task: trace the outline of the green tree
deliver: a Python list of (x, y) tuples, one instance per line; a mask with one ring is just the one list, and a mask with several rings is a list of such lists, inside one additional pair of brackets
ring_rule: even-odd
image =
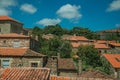
[(61, 46), (59, 48), (60, 56), (63, 58), (70, 58), (71, 57), (72, 49), (72, 45), (67, 41), (61, 41), (63, 42)]
[(64, 58), (68, 58), (72, 56), (70, 56), (72, 51), (72, 47), (70, 43), (62, 40), (63, 39), (61, 39), (57, 37), (52, 39), (49, 41), (49, 51), (53, 52), (52, 53), (51, 57), (53, 55), (57, 55), (57, 53), (60, 53), (60, 57)]
[(53, 25), (47, 26), (43, 29), (45, 34), (49, 34), (49, 33), (59, 36), (63, 35), (63, 30), (60, 25), (56, 24), (58, 25)]
[(98, 67), (102, 65), (100, 59), (100, 55), (99, 57), (97, 49), (94, 48), (94, 46), (80, 46), (78, 49), (78, 53), (77, 53), (81, 60), (82, 60), (83, 64), (85, 67), (89, 67), (93, 68)]
[(92, 31), (87, 28), (79, 27), (75, 27), (71, 30), (70, 31), (71, 36), (72, 35), (76, 34), (78, 36), (84, 36), (89, 39), (96, 39), (97, 38), (98, 40), (98, 36)]

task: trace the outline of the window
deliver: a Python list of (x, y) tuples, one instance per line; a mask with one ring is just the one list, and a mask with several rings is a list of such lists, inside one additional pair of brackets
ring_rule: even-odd
[(6, 40), (4, 40), (3, 43), (6, 44)]
[(2, 60), (2, 66), (3, 68), (7, 68), (10, 67), (10, 60)]
[(13, 47), (16, 48), (20, 47), (20, 42), (18, 41), (14, 41), (13, 43)]
[(38, 67), (38, 63), (36, 62), (37, 63), (33, 62), (31, 63), (31, 67)]

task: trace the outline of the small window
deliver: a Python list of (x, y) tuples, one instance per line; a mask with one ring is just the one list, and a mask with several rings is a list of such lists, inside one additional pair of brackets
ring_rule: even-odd
[(3, 43), (6, 44), (6, 40), (4, 40)]
[(105, 50), (105, 53), (107, 53), (107, 50)]
[(14, 41), (13, 43), (13, 47), (16, 48), (20, 47), (20, 42), (18, 41)]
[(31, 65), (31, 67), (38, 67), (38, 63), (36, 62), (32, 62)]
[(10, 66), (10, 60), (2, 60), (2, 67), (5, 68), (9, 68)]
[(100, 51), (99, 49), (99, 53), (102, 53), (101, 49)]

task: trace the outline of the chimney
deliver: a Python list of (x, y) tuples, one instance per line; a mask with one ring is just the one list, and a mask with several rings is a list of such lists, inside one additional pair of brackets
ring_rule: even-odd
[(82, 72), (82, 60), (80, 59), (78, 59), (78, 74), (79, 76)]
[(109, 41), (106, 42), (107, 48), (109, 45)]
[(76, 34), (72, 35), (75, 36), (76, 36)]
[(58, 51), (57, 56), (59, 60), (60, 57), (60, 53)]

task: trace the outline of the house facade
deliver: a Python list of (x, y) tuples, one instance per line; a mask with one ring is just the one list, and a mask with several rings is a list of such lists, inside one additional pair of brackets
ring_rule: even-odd
[[(39, 47), (39, 45), (38, 41), (34, 39), (29, 36), (23, 35), (23, 26), (22, 28), (23, 24), (22, 23), (7, 16), (0, 16), (0, 66), (1, 68), (5, 68), (22, 67), (44, 67), (46, 62), (43, 61), (46, 61), (46, 56), (41, 54), (35, 51), (37, 51)], [(26, 33), (27, 35), (27, 32)]]
[(0, 48), (0, 67), (2, 68), (6, 68), (21, 67), (42, 67), (45, 65), (43, 64), (45, 60), (44, 60), (46, 56), (36, 52), (27, 48)]
[(111, 72), (111, 75), (119, 80), (120, 78), (120, 54), (104, 54), (102, 55), (105, 60), (109, 63), (110, 67), (109, 68)]

